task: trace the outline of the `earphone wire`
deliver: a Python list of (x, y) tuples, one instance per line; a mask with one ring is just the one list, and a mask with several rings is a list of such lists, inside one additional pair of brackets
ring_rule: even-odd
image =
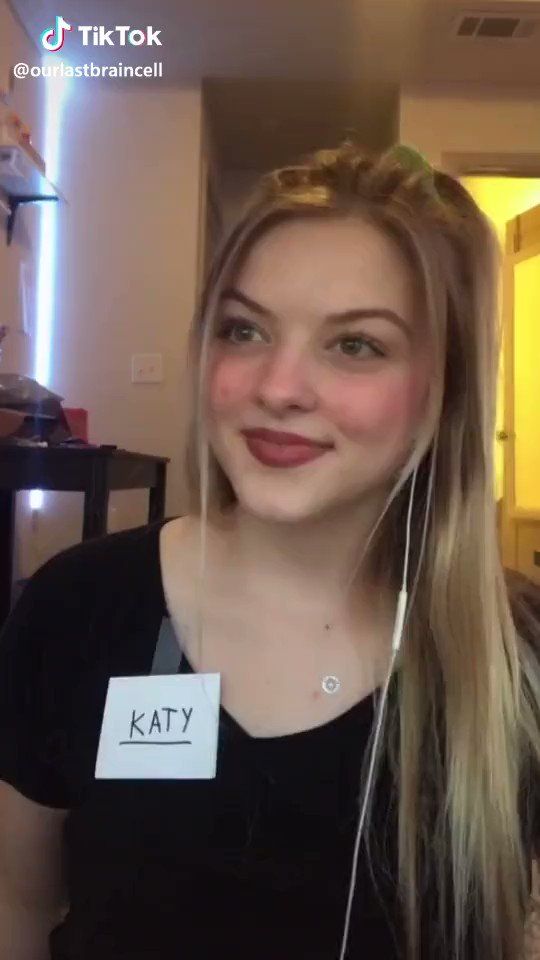
[(435, 475), (438, 440), (438, 434), (436, 434), (433, 441), (431, 449), (430, 464), (426, 497), (426, 503), (419, 556), (412, 588), (409, 592), (409, 600), (407, 614), (405, 618), (404, 626), (406, 626), (416, 594), (422, 566), (424, 558), (428, 524), (430, 511), (432, 506), (432, 497)]
[[(354, 847), (349, 888), (342, 941), (339, 960), (345, 960), (356, 881), (359, 853), (368, 806), (371, 798), (376, 760), (379, 752), (383, 721), (387, 703), (389, 686), (394, 672), (395, 662), (401, 645), (408, 604), (407, 582), (409, 565), (413, 503), (418, 470), (417, 465), (413, 471), (410, 491), (406, 527), (406, 539), (401, 588), (398, 597), (392, 637), (392, 650), (390, 660), (381, 695), (379, 699), (376, 720), (373, 736), (367, 776), (363, 794)], [(416, 587), (427, 534), (427, 515), (430, 503), (430, 494), (428, 494), (426, 506), (426, 516), (423, 528), (419, 562), (415, 582)]]

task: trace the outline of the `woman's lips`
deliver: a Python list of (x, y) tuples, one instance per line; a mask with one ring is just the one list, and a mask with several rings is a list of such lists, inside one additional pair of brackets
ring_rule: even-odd
[(320, 457), (330, 449), (330, 445), (325, 445), (312, 442), (298, 435), (262, 430), (243, 431), (243, 435), (250, 453), (262, 464), (273, 467), (290, 467), (304, 464)]

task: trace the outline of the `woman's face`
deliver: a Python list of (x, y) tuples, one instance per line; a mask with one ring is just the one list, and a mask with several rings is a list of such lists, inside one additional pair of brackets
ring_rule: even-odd
[(241, 507), (262, 519), (300, 521), (355, 503), (386, 488), (408, 454), (425, 405), (430, 374), (430, 352), (425, 321), (418, 311), (410, 268), (397, 247), (377, 228), (359, 219), (322, 221), (300, 220), (276, 226), (255, 244), (220, 305), (217, 330), (210, 347), (207, 380), (207, 414), (211, 447), (233, 487)]

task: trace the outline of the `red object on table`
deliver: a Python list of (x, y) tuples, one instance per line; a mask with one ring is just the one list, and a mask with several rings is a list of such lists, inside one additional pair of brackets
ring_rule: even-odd
[(63, 407), (63, 411), (73, 438), (88, 443), (88, 411), (83, 408), (71, 408)]

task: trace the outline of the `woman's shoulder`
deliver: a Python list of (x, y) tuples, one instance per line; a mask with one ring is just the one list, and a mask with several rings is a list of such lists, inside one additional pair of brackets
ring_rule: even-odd
[(83, 585), (88, 585), (107, 582), (112, 574), (117, 585), (124, 579), (128, 580), (138, 568), (152, 566), (158, 558), (158, 547), (160, 530), (166, 521), (159, 522), (129, 529), (84, 541), (64, 549), (49, 559), (34, 573), (29, 582), (49, 589), (57, 584), (74, 586), (78, 581)]
[(159, 567), (159, 532), (167, 521), (162, 521), (96, 538), (68, 547), (47, 560), (28, 580), (4, 627), (3, 633), (31, 624), (43, 623), (61, 625), (64, 630), (75, 617), (77, 623), (87, 613), (122, 605), (122, 596), (134, 597), (143, 585), (146, 591), (159, 592), (161, 587)]
[(162, 574), (165, 581), (171, 580), (189, 583), (198, 572), (201, 547), (204, 538), (206, 555), (214, 557), (224, 542), (223, 537), (225, 526), (219, 518), (209, 517), (204, 525), (199, 515), (187, 514), (175, 518), (166, 524), (160, 536), (160, 553)]

